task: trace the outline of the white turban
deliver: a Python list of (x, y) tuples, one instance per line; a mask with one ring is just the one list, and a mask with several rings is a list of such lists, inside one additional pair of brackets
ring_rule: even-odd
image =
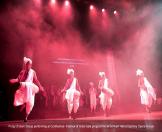
[(67, 71), (68, 76), (69, 74), (74, 73), (74, 70), (72, 68), (68, 68)]
[(99, 72), (99, 76), (103, 77), (105, 74), (105, 72)]
[(24, 65), (25, 63), (25, 66), (28, 61), (31, 65), (32, 64), (32, 60), (30, 58), (24, 57)]
[(139, 76), (140, 76), (145, 73), (140, 69), (137, 69), (136, 71), (136, 75)]

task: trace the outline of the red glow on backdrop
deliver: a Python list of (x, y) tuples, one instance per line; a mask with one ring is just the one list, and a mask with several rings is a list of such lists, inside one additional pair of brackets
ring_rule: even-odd
[(91, 27), (96, 27), (96, 24), (98, 19), (97, 15), (97, 11), (93, 8), (93, 11), (92, 9), (90, 10), (89, 11), (89, 21), (90, 19), (89, 23)]
[(72, 9), (70, 2), (67, 0), (64, 2), (64, 4), (63, 8), (65, 9), (67, 13), (71, 11)]
[(100, 10), (95, 7), (92, 5), (90, 5), (89, 10), (89, 16), (91, 29), (100, 34), (105, 33), (105, 31), (108, 31), (108, 26), (109, 22), (108, 17), (108, 13), (107, 13), (105, 8), (103, 8)]
[(57, 11), (55, 10), (58, 10), (58, 5), (56, 0), (50, 0), (49, 5), (49, 7), (51, 11), (51, 13), (55, 12), (55, 16)]
[(39, 7), (41, 4), (41, 0), (34, 0), (35, 5)]
[(103, 32), (108, 30), (108, 27), (110, 23), (110, 20), (108, 14), (105, 10), (106, 9), (103, 10), (102, 8), (102, 19), (101, 17), (102, 24), (101, 22), (102, 26)]
[(63, 23), (67, 23), (71, 22), (72, 18), (73, 20), (73, 13), (71, 5), (69, 1), (67, 0), (64, 2), (64, 4), (61, 11), (62, 18), (61, 19), (65, 22)]
[(92, 5), (91, 4), (89, 8), (90, 10), (89, 9), (90, 17), (92, 17), (92, 18), (97, 16), (97, 12), (96, 8)]

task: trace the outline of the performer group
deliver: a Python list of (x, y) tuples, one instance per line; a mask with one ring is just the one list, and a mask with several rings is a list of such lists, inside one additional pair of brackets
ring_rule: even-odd
[[(20, 84), (18, 89), (15, 93), (14, 100), (14, 106), (18, 106), (22, 105), (22, 108), (26, 108), (26, 114), (24, 119), (25, 123), (34, 106), (35, 99), (35, 95), (39, 92), (41, 92), (43, 96), (47, 97), (46, 96), (45, 90), (38, 80), (37, 77), (36, 73), (32, 68), (32, 60), (28, 58), (24, 57), (23, 66), (22, 70), (19, 75), (16, 79), (10, 79), (10, 83), (12, 84), (16, 83)], [(95, 112), (96, 111), (97, 101), (97, 96), (99, 97), (100, 105), (103, 111), (104, 115), (104, 116), (108, 116), (113, 103), (113, 97), (115, 94), (114, 90), (110, 87), (108, 78), (106, 76), (105, 72), (99, 72), (99, 75), (100, 79), (98, 84), (98, 88), (96, 88), (93, 82), (89, 82), (89, 88), (90, 108), (91, 112)], [(67, 74), (69, 77), (66, 82), (64, 87), (61, 91), (63, 94), (67, 104), (67, 105), (68, 116), (70, 120), (71, 118), (75, 119), (80, 104), (80, 98), (83, 93), (80, 87), (78, 79), (75, 76), (75, 72), (73, 68), (68, 68), (67, 70)], [(146, 106), (146, 110), (147, 112), (151, 112), (151, 107), (152, 103), (156, 100), (156, 94), (153, 87), (152, 86), (144, 75), (144, 73), (141, 69), (137, 69), (136, 74), (138, 77), (138, 86), (140, 90), (141, 102), (141, 104)], [(97, 95), (97, 91), (101, 92), (100, 93), (99, 96)]]

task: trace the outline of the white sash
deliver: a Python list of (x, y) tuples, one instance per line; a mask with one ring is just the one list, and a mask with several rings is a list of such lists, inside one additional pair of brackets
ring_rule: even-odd
[(74, 93), (76, 89), (76, 78), (74, 78), (72, 83), (71, 84), (70, 88), (66, 91), (66, 93), (65, 98), (70, 101), (73, 101), (74, 95)]

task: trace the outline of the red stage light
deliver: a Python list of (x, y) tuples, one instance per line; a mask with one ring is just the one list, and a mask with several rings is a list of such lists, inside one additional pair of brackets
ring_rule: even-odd
[(90, 10), (93, 10), (94, 8), (94, 6), (92, 5), (90, 5)]
[(103, 7), (102, 12), (105, 12), (105, 9)]
[(65, 2), (65, 6), (69, 6), (69, 1), (67, 0)]
[(56, 0), (51, 0), (51, 4), (55, 4), (56, 2)]
[(120, 15), (118, 11), (114, 10), (114, 12), (113, 12), (115, 16), (115, 17), (119, 17), (119, 15)]
[(116, 9), (115, 11), (114, 9), (114, 15), (118, 14), (117, 13)]

